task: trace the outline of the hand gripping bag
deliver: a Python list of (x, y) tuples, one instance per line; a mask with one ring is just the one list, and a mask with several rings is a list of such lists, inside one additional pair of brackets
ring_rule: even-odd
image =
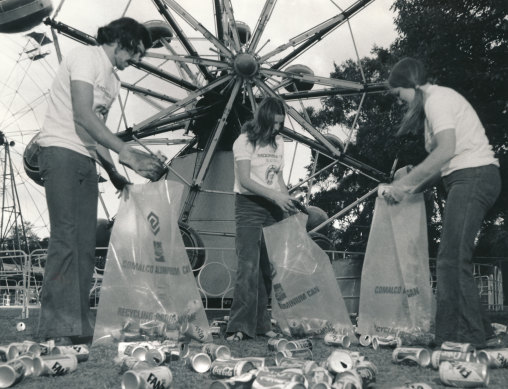
[(329, 332), (334, 332), (350, 336), (351, 341), (356, 342), (353, 327), (327, 254), (311, 239), (306, 230), (307, 215), (298, 213), (263, 229), (269, 259), (274, 268), (272, 303), (272, 316), (278, 323), (283, 333), (289, 336), (311, 336), (320, 337)]
[(178, 215), (183, 189), (182, 183), (164, 180), (159, 182), (130, 186), (128, 192), (124, 192), (112, 231), (100, 294), (94, 337), (94, 343), (102, 339), (123, 340), (161, 340), (185, 336), (204, 342), (212, 339), (207, 319), (191, 267), (178, 226)]
[(435, 305), (430, 282), (426, 216), (423, 194), (416, 194), (408, 197), (396, 205), (389, 205), (384, 198), (378, 197), (376, 201), (373, 218), (362, 271), (358, 324), (358, 332), (363, 335), (396, 336), (402, 334), (420, 336), (426, 339), (431, 329)]

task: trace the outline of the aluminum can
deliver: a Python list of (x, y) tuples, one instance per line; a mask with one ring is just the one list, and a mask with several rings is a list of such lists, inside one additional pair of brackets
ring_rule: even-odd
[(326, 344), (332, 346), (337, 346), (347, 348), (349, 348), (351, 343), (349, 336), (343, 334), (339, 334), (331, 332), (332, 333), (327, 333), (324, 338), (325, 345)]
[(377, 336), (373, 336), (372, 339), (372, 347), (376, 350), (380, 347), (401, 347), (402, 343), (400, 338), (392, 336), (383, 337)]
[(233, 360), (216, 360), (212, 362), (210, 369), (210, 375), (216, 377), (230, 378), (236, 376), (243, 374), (255, 369), (255, 366), (250, 362), (246, 360), (239, 361)]
[(313, 384), (308, 388), (313, 389), (332, 389), (332, 386), (329, 384), (325, 382), (318, 382)]
[(378, 370), (375, 364), (367, 360), (363, 360), (356, 365), (354, 370), (358, 373), (362, 381), (363, 388), (369, 388), (373, 386), (376, 381), (376, 378)]
[(479, 387), (488, 386), (489, 380), (489, 374), (487, 365), (480, 363), (457, 361), (443, 361), (439, 367), (439, 375), (441, 380), (445, 385), (459, 387)]
[(290, 371), (285, 371), (277, 372), (265, 370), (262, 370), (257, 373), (257, 375), (252, 385), (252, 389), (268, 389), (266, 388), (275, 389), (304, 389), (306, 388), (304, 375), (296, 372)]
[(333, 377), (325, 368), (321, 367), (316, 367), (307, 374), (308, 381), (310, 386), (314, 385), (318, 383), (325, 383), (329, 385), (331, 385), (333, 381)]
[(281, 351), (277, 352), (275, 358), (276, 364), (279, 365), (279, 361), (284, 358), (300, 359), (307, 360), (313, 360), (313, 354), (311, 350), (306, 348), (301, 348), (303, 349), (299, 349), (289, 350), (288, 349)]
[(84, 345), (74, 345), (70, 346), (57, 346), (51, 350), (51, 355), (68, 354), (72, 354), (76, 356), (78, 363), (88, 360), (89, 356), (89, 351), (88, 346)]
[(392, 362), (399, 364), (408, 364), (419, 365), (423, 367), (427, 367), (431, 362), (431, 354), (429, 350), (425, 348), (409, 347), (398, 347), (393, 350), (392, 356)]
[(202, 351), (207, 354), (209, 355), (212, 360), (219, 359), (227, 359), (231, 358), (231, 352), (229, 347), (225, 345), (219, 345), (211, 343), (207, 343), (202, 346)]
[(318, 367), (318, 365), (315, 361), (296, 359), (289, 358), (285, 358), (280, 361), (279, 366), (270, 366), (267, 370), (274, 371), (283, 371), (287, 369), (292, 369), (296, 368), (301, 370), (305, 374), (309, 374), (310, 372)]
[(224, 329), (227, 327), (228, 322), (224, 320), (216, 319), (217, 320), (213, 320), (210, 325), (213, 327), (220, 327)]
[(56, 376), (63, 375), (76, 370), (78, 361), (76, 356), (71, 354), (63, 354), (59, 355), (54, 355), (42, 356), (40, 357), (43, 363), (44, 367), (41, 375), (49, 375)]
[(256, 377), (256, 375), (251, 372), (247, 372), (240, 375), (236, 376), (226, 379), (216, 380), (211, 383), (208, 389), (250, 389), (252, 386), (252, 384)]
[(330, 355), (327, 359), (325, 363), (325, 368), (333, 374), (338, 374), (351, 369), (354, 367), (355, 363), (350, 353), (346, 350), (336, 349)]
[(144, 323), (140, 323), (139, 328), (139, 333), (143, 335), (149, 336), (150, 337), (165, 335), (166, 325), (164, 322), (157, 320), (152, 320)]
[(361, 346), (368, 347), (372, 344), (372, 336), (367, 334), (365, 335), (361, 335), (359, 338), (359, 342)]
[(503, 348), (501, 349), (489, 349), (478, 351), (477, 356), (478, 362), (482, 363), (487, 364), (489, 368), (504, 368), (508, 367), (508, 348)]
[(180, 347), (170, 347), (166, 346), (162, 347), (148, 350), (145, 355), (145, 361), (158, 365), (167, 364), (176, 361), (180, 359)]
[(19, 382), (25, 377), (26, 367), (24, 363), (16, 359), (14, 359), (0, 365), (0, 384), (2, 388), (7, 388), (14, 385)]
[(454, 351), (466, 353), (472, 353), (476, 350), (475, 349), (470, 343), (466, 343), (450, 342), (446, 341), (448, 342), (443, 342), (441, 345), (441, 350), (452, 351)]
[(456, 361), (473, 362), (477, 361), (473, 353), (466, 353), (458, 351), (438, 350), (432, 351), (431, 360), (431, 364), (434, 369), (439, 369), (440, 362), (447, 361)]
[(148, 369), (130, 370), (123, 374), (121, 384), (122, 389), (143, 389), (148, 388), (169, 389), (173, 378), (171, 370), (165, 366), (157, 366)]
[(196, 372), (200, 373), (204, 373), (210, 370), (211, 364), (212, 362), (210, 358), (207, 354), (202, 352), (192, 353), (188, 355), (184, 358), (185, 364)]
[(35, 342), (29, 341), (24, 341), (20, 343), (10, 343), (17, 348), (20, 355), (23, 354), (30, 353), (34, 355), (34, 356), (38, 355), (37, 356), (41, 354), (41, 348), (39, 344)]
[(25, 376), (38, 376), (42, 374), (44, 370), (44, 364), (42, 360), (39, 356), (35, 355), (23, 354), (16, 359), (20, 361), (25, 365)]
[(305, 348), (312, 350), (313, 346), (311, 339), (307, 338), (302, 338), (304, 339), (299, 339), (291, 341), (287, 343), (285, 348), (288, 350), (300, 349)]
[(359, 374), (354, 370), (348, 370), (340, 373), (336, 375), (334, 382), (332, 386), (335, 389), (362, 389), (362, 380)]
[(407, 383), (403, 385), (391, 388), (392, 389), (433, 389), (432, 386), (426, 383)]
[(268, 341), (268, 350), (272, 352), (282, 351), (285, 350), (287, 343), (288, 345), (288, 340), (283, 338), (270, 338)]
[(266, 363), (266, 358), (264, 357), (243, 357), (239, 358), (235, 358), (221, 359), (216, 359), (219, 360), (240, 361), (248, 361), (253, 364), (256, 369), (263, 368), (265, 367)]
[(40, 355), (49, 355), (51, 351), (55, 346), (54, 340), (49, 340), (49, 341), (41, 343), (39, 343), (39, 344), (41, 351)]
[(180, 332), (184, 335), (200, 342), (203, 343), (212, 341), (213, 338), (210, 332), (194, 323), (189, 322), (185, 322), (180, 328)]
[(120, 374), (122, 374), (129, 370), (148, 369), (156, 366), (154, 363), (149, 361), (150, 360), (145, 361), (141, 361), (134, 357), (128, 356), (119, 360), (118, 363), (120, 366)]
[(4, 346), (0, 346), (0, 362), (6, 362), (10, 360), (14, 359), (19, 355), (19, 351), (17, 347), (13, 344), (9, 344), (11, 345)]

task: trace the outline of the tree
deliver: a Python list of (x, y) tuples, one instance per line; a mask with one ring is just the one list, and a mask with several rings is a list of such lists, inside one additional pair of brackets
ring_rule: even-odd
[[(361, 62), (367, 82), (380, 82), (385, 81), (393, 64), (403, 57), (409, 56), (417, 58), (424, 62), (430, 76), (439, 84), (454, 88), (466, 97), (477, 110), (494, 149), (500, 158), (506, 159), (508, 152), (507, 111), (507, 68), (504, 60), (507, 47), (505, 36), (508, 24), (504, 19), (508, 4), (504, 1), (438, 0), (431, 2), (427, 0), (395, 0), (392, 9), (398, 13), (395, 22), (399, 37), (388, 49), (373, 47), (371, 58), (362, 58)], [(421, 136), (396, 138), (395, 134), (403, 110), (390, 95), (374, 94), (366, 97), (359, 119), (354, 143), (348, 150), (348, 154), (388, 174), (397, 160), (399, 166), (419, 163), (425, 156)], [(372, 181), (347, 169), (332, 171), (336, 184), (329, 189), (316, 194), (311, 199), (311, 203), (325, 209), (329, 214), (333, 214), (375, 186)], [(369, 199), (350, 213), (341, 222), (340, 228), (329, 232), (339, 249), (365, 249), (373, 208), (373, 199)], [(361, 97), (333, 96), (322, 100), (323, 108), (310, 116), (317, 127), (322, 128), (338, 124), (350, 127)], [(435, 255), (439, 240), (440, 224), (444, 190), (439, 186), (425, 194), (427, 208), (430, 250), (431, 257)], [(508, 190), (500, 198), (484, 225), (505, 225), (504, 220), (507, 210)], [(362, 81), (356, 63), (350, 60), (336, 66), (332, 77)], [(504, 179), (508, 184), (507, 169), (503, 169)]]
[(42, 248), (40, 239), (35, 231), (35, 227), (32, 223), (28, 221), (24, 221), (24, 232), (20, 225), (13, 225), (9, 234), (3, 242), (1, 246), (2, 250), (21, 250), (28, 254), (33, 250)]

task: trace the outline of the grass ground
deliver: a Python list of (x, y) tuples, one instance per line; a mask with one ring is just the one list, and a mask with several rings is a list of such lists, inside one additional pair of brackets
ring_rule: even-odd
[[(54, 389), (58, 388), (77, 389), (119, 389), (121, 385), (121, 376), (118, 368), (113, 361), (117, 349), (110, 345), (102, 345), (92, 348), (89, 360), (79, 364), (76, 371), (64, 376), (54, 377), (29, 377), (14, 386), (18, 389)], [(446, 388), (440, 383), (438, 371), (433, 369), (393, 364), (391, 360), (392, 349), (381, 349), (376, 351), (371, 348), (352, 346), (351, 350), (358, 351), (377, 366), (378, 370), (376, 388), (387, 389), (409, 382), (413, 383), (417, 382), (428, 383), (433, 389)], [(32, 339), (37, 325), (39, 309), (30, 310), (29, 319), (20, 320), (21, 310), (13, 308), (2, 308), (0, 312), (0, 345), (5, 345), (12, 342)], [(182, 361), (171, 363), (170, 368), (173, 374), (172, 389), (207, 389), (212, 380), (209, 373), (199, 374), (192, 371), (184, 365)], [(267, 339), (261, 338), (234, 343), (227, 342), (222, 338), (215, 338), (215, 344), (228, 344), (234, 357), (255, 356), (274, 357), (267, 351)], [(508, 385), (508, 369), (492, 369), (490, 373), (489, 389), (506, 389)], [(321, 340), (314, 340), (314, 359), (319, 362), (327, 358), (332, 349)], [(508, 325), (508, 314), (500, 314), (493, 316), (493, 322)], [(26, 322), (26, 330), (22, 332), (17, 332), (15, 326), (20, 321)], [(504, 346), (508, 348), (508, 336), (504, 341)], [(216, 314), (209, 314), (210, 320), (214, 318)]]

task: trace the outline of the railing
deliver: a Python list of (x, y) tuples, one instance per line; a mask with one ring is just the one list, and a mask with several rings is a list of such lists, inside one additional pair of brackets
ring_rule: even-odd
[[(28, 255), (22, 251), (0, 251), (0, 306), (22, 306), (22, 317), (28, 317), (28, 307), (39, 305), (47, 250), (40, 249), (33, 251)], [(191, 247), (186, 249), (194, 253), (201, 250), (205, 251), (205, 261), (201, 266), (193, 268), (197, 286), (201, 295), (205, 309), (210, 310), (222, 310), (229, 309), (232, 301), (236, 274), (236, 256), (234, 248), (201, 248)], [(326, 251), (329, 257), (349, 313), (353, 315), (358, 313), (361, 281), (361, 273), (364, 256), (363, 252)], [(480, 295), (481, 301), (489, 311), (503, 311), (503, 287), (501, 267), (503, 262), (508, 264), (508, 258), (476, 258), (480, 263), (475, 263), (473, 272)], [(97, 307), (99, 300), (104, 268), (95, 267), (90, 293), (90, 303), (92, 307)], [(431, 258), (429, 264), (431, 276), (430, 283), (435, 293), (436, 285), (435, 259)], [(104, 252), (108, 248), (96, 248)]]

